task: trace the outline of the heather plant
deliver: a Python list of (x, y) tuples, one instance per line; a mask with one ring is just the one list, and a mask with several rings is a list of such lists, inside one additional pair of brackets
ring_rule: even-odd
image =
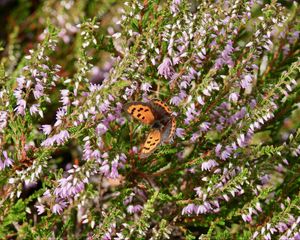
[[(14, 5), (6, 5), (10, 10), (0, 17), (6, 22), (0, 47), (0, 196), (0, 239), (267, 239), (300, 239), (300, 108), (300, 92), (299, 77), (300, 63), (299, 36), (300, 30), (299, 9), (297, 2), (229, 1), (193, 1), (177, 0), (163, 1), (151, 0), (126, 2), (94, 0), (74, 0), (57, 1), (21, 1)], [(176, 132), (171, 142), (162, 144), (148, 158), (140, 158), (139, 153), (151, 126), (144, 125), (130, 117), (124, 111), (124, 104), (138, 101), (146, 103), (157, 98), (169, 106), (176, 121)]]

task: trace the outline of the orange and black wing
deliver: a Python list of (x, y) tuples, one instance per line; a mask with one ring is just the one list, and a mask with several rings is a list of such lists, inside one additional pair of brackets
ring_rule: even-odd
[(171, 110), (166, 104), (159, 100), (153, 100), (153, 103), (163, 109), (167, 114), (171, 115), (172, 111)]
[(150, 154), (154, 152), (156, 148), (160, 145), (162, 138), (161, 132), (157, 129), (152, 129), (147, 137), (147, 138), (145, 142), (141, 151), (140, 156), (142, 158), (148, 157)]
[(125, 105), (124, 108), (126, 112), (136, 119), (142, 122), (142, 123), (151, 125), (154, 121), (155, 120), (155, 116), (150, 104), (145, 103), (141, 102), (133, 102)]

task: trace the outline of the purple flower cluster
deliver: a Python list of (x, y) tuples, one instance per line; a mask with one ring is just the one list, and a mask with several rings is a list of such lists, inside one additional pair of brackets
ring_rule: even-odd
[(170, 58), (165, 58), (162, 63), (158, 66), (158, 73), (163, 76), (167, 79), (168, 79), (173, 75), (174, 71), (172, 68), (173, 64)]
[(234, 67), (235, 64), (234, 63), (231, 57), (235, 49), (234, 49), (233, 45), (233, 41), (231, 40), (229, 40), (224, 49), (216, 60), (215, 63), (214, 67), (217, 71), (225, 65), (229, 67), (230, 68)]
[(204, 203), (200, 205), (196, 205), (192, 203), (187, 205), (187, 206), (182, 209), (182, 214), (192, 215), (193, 214), (199, 215), (200, 214), (214, 213), (218, 213), (220, 211), (219, 206), (220, 208), (218, 201), (213, 201), (215, 202), (204, 202)]
[(126, 207), (128, 213), (133, 214), (135, 214), (141, 212), (143, 208), (144, 207), (140, 204), (143, 204), (145, 200), (146, 201), (147, 198), (145, 194), (141, 189), (135, 188), (134, 188), (132, 193), (127, 196), (124, 200), (123, 203)]
[(13, 162), (14, 162), (13, 159), (9, 158), (7, 151), (3, 151), (2, 153), (4, 158), (3, 161), (0, 157), (0, 171), (6, 168), (7, 167), (12, 166)]
[(275, 224), (267, 223), (267, 225), (262, 227), (259, 231), (255, 231), (253, 235), (252, 234), (252, 239), (256, 239), (259, 235), (263, 236), (263, 238), (267, 240), (271, 240), (273, 235), (274, 236), (280, 236), (279, 239), (282, 240), (296, 239), (300, 239), (300, 234), (298, 226), (299, 226), (300, 222), (300, 218), (299, 216), (295, 218), (294, 216), (290, 215), (287, 221), (286, 222), (282, 221), (279, 221), (279, 222)]
[(66, 130), (62, 130), (57, 134), (53, 135), (50, 137), (49, 137), (41, 143), (41, 146), (46, 147), (53, 146), (55, 144), (59, 145), (63, 145), (70, 137), (70, 135), (68, 131)]
[[(55, 86), (55, 82), (59, 79), (58, 73), (61, 68), (59, 65), (51, 66), (49, 58), (46, 54), (46, 51), (55, 51), (56, 44), (56, 40), (52, 39), (48, 39), (47, 46), (44, 46), (44, 44), (40, 44), (37, 51), (30, 50), (29, 55), (25, 56), (25, 59), (28, 60), (29, 65), (25, 66), (22, 70), (22, 74), (17, 78), (17, 87), (14, 91), (14, 95), (17, 101), (17, 104), (15, 108), (15, 112), (20, 115), (24, 116), (26, 112), (26, 109), (28, 109), (31, 116), (38, 114), (42, 119), (44, 115), (41, 106), (42, 102), (50, 102), (50, 98), (46, 92), (46, 90), (50, 89)], [(28, 99), (32, 95), (36, 102), (29, 104), (27, 103)], [(35, 61), (38, 61), (38, 64), (35, 64)]]

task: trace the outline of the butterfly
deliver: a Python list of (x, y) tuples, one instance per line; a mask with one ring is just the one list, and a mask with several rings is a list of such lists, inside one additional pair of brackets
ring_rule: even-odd
[(152, 127), (141, 150), (140, 157), (143, 158), (147, 157), (153, 153), (161, 144), (170, 142), (174, 135), (176, 127), (176, 121), (174, 116), (172, 116), (172, 112), (168, 106), (159, 100), (155, 100), (147, 102), (133, 102), (125, 104), (124, 109), (129, 115), (143, 123)]

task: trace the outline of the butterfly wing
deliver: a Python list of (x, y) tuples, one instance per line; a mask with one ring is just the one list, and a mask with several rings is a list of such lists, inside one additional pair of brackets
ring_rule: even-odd
[(154, 152), (159, 145), (166, 142), (170, 142), (174, 135), (176, 127), (176, 118), (171, 116), (172, 112), (168, 106), (159, 100), (155, 100), (147, 103), (139, 102), (135, 102), (129, 103), (124, 106), (124, 110), (133, 117), (138, 120), (145, 124), (152, 125), (152, 129), (147, 137), (140, 154), (140, 158), (145, 158)]
[(157, 106), (158, 106), (164, 110), (166, 114), (171, 115), (172, 111), (171, 110), (166, 104), (159, 100), (154, 100), (153, 103)]
[(175, 117), (171, 117), (171, 118), (163, 129), (162, 132), (162, 143), (167, 143), (171, 141), (172, 140), (175, 133), (176, 127), (176, 121)]
[(140, 157), (143, 158), (147, 157), (153, 152), (154, 152), (157, 147), (161, 144), (162, 140), (162, 136), (161, 132), (157, 129), (152, 129), (147, 137), (146, 141), (145, 142), (141, 151)]
[(145, 124), (147, 124), (149, 125), (153, 123), (155, 119), (155, 116), (152, 108), (150, 104), (141, 102), (131, 102), (133, 103), (129, 103), (124, 106), (124, 110), (133, 117), (138, 120)]

